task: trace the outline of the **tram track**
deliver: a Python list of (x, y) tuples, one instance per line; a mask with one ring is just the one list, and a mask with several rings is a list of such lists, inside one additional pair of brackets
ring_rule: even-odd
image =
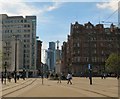
[[(2, 97), (5, 97), (15, 92), (21, 90), (33, 84), (37, 79), (35, 79), (31, 81), (31, 79), (23, 83), (21, 83), (20, 85), (17, 85), (3, 90), (3, 92), (2, 92)], [(7, 91), (6, 93), (5, 91)], [(5, 93), (4, 93), (5, 92)]]
[(2, 90), (0, 92), (2, 92), (9, 89), (14, 88), (18, 86), (22, 85), (32, 80), (30, 79), (26, 81), (21, 83), (21, 84), (16, 85), (6, 88), (2, 88)]

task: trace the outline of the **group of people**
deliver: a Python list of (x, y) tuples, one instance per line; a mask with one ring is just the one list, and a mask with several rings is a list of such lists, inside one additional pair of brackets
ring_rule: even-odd
[[(66, 79), (68, 80), (67, 84), (72, 84), (72, 80), (71, 82), (72, 78), (72, 74), (70, 73), (68, 73)], [(62, 75), (60, 74), (56, 74), (56, 78), (58, 79), (57, 83), (61, 83)]]
[[(7, 72), (6, 75), (3, 71), (1, 74), (1, 82), (3, 85), (4, 81), (5, 83), (7, 78), (8, 82), (11, 82), (11, 79), (14, 78), (15, 80), (15, 72), (9, 73), (11, 72)], [(20, 74), (17, 73), (16, 75), (16, 79), (19, 80), (19, 78), (23, 78), (24, 81), (25, 79), (25, 74), (23, 72), (20, 77)]]

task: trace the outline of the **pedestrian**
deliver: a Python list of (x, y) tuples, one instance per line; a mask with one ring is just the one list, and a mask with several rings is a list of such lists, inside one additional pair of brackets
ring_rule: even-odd
[(6, 77), (8, 78), (8, 82), (11, 82), (11, 79), (10, 74)]
[(106, 78), (106, 74), (104, 72), (103, 76), (105, 80)]
[(120, 76), (118, 73), (117, 78), (119, 81)]
[(68, 81), (67, 84), (70, 84), (68, 83), (72, 84), (71, 79), (72, 81), (72, 74), (70, 73), (68, 73), (67, 78)]
[(2, 76), (1, 81), (3, 85), (4, 77), (3, 72), (2, 71)]
[(19, 80), (20, 76), (21, 75), (17, 74), (17, 80)]
[(62, 75), (60, 74), (58, 74), (58, 82), (56, 83), (61, 83), (61, 79)]

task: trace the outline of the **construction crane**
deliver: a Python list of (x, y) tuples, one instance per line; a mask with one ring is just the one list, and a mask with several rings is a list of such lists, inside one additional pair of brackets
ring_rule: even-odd
[[(120, 9), (120, 7), (117, 8), (113, 13), (110, 14), (104, 21), (101, 21), (104, 25), (110, 25), (110, 24), (114, 24), (120, 26), (120, 22), (119, 22), (119, 19), (118, 22), (111, 22), (111, 21), (108, 21), (113, 15), (118, 12), (118, 14), (119, 14), (119, 9)], [(119, 15), (118, 16), (119, 16)]]
[(105, 21), (100, 21), (105, 25), (109, 25), (110, 26), (112, 24), (118, 26), (120, 26), (120, 23), (119, 22), (115, 22)]
[(115, 22), (105, 21), (100, 21), (103, 23), (109, 23), (107, 24), (112, 23), (117, 23), (119, 22)]

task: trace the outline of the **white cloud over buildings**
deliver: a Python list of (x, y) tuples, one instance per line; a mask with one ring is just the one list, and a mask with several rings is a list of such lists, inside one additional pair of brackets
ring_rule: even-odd
[(51, 11), (52, 11), (59, 8), (61, 4), (60, 2), (53, 2), (52, 5), (43, 6), (42, 8), (37, 7), (31, 4), (30, 6), (29, 3), (30, 2), (24, 2), (24, 0), (17, 0), (17, 3), (16, 0), (12, 0), (7, 2), (8, 1), (1, 0), (0, 3), (1, 10), (0, 8), (0, 14), (5, 14), (5, 13), (9, 15), (9, 16), (16, 15), (23, 15), (21, 16), (30, 15), (41, 15), (46, 12)]
[(116, 0), (109, 0), (109, 2), (103, 2), (97, 3), (97, 5), (96, 6), (101, 9), (107, 9), (105, 10), (109, 9), (113, 11), (117, 10), (118, 8), (118, 2), (120, 1)]

